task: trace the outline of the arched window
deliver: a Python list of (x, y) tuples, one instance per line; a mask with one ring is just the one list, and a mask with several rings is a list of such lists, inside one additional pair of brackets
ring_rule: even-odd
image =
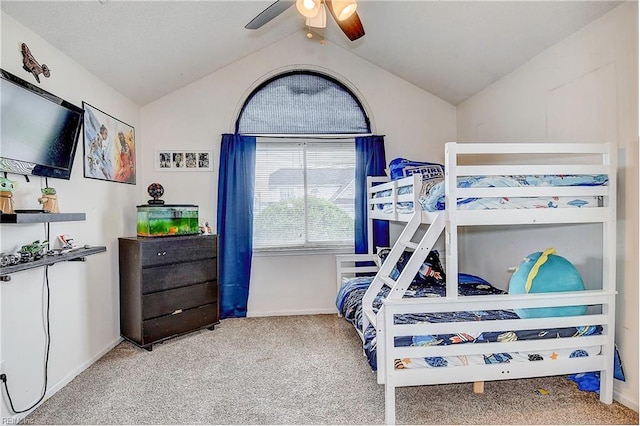
[(311, 71), (291, 71), (271, 78), (260, 85), (250, 94), (239, 115), (236, 126), (236, 132), (243, 134), (307, 134), (311, 135), (350, 134), (366, 134), (371, 132), (369, 120), (360, 101), (346, 86), (335, 79), (326, 75)]
[(276, 249), (284, 250), (341, 247), (353, 247), (355, 211), (355, 169), (356, 165), (355, 136), (371, 133), (370, 122), (360, 101), (346, 86), (330, 76), (312, 71), (291, 71), (273, 77), (262, 83), (249, 95), (242, 108), (236, 123), (236, 134), (257, 135), (254, 204), (253, 246), (255, 250)]

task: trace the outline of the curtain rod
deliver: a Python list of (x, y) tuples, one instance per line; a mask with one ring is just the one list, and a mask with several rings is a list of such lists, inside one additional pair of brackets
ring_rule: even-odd
[[(318, 135), (310, 134), (312, 135), (294, 134), (240, 134), (243, 136), (251, 136), (259, 138), (271, 138), (294, 139), (316, 139), (321, 140), (330, 139), (353, 139), (359, 137), (374, 136), (374, 133), (358, 134), (347, 134), (325, 135)], [(384, 134), (379, 136), (385, 136)]]

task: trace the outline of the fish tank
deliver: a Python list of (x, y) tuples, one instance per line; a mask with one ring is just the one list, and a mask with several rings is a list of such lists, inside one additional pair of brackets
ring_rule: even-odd
[(199, 234), (198, 205), (173, 205), (165, 204), (163, 205), (145, 205), (137, 206), (137, 236), (142, 237), (157, 237)]

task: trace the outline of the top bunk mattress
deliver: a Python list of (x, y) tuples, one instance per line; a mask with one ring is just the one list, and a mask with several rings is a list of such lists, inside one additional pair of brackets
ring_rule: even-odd
[[(457, 177), (457, 188), (552, 187), (605, 186), (609, 183), (606, 174), (588, 175), (548, 175), (464, 176)], [(582, 196), (558, 196), (496, 197), (458, 197), (457, 202), (457, 210), (518, 209), (603, 207), (602, 195)], [(411, 161), (400, 158), (392, 161), (389, 166), (391, 180), (400, 180), (418, 173), (422, 176), (422, 183), (418, 196), (421, 210), (431, 212), (445, 209), (445, 193), (444, 166), (440, 164)], [(395, 206), (398, 213), (410, 213), (414, 211), (414, 201), (398, 201)], [(398, 184), (397, 196), (414, 194), (413, 180), (408, 180), (406, 185)], [(372, 204), (372, 210), (388, 213), (393, 211), (395, 204), (386, 202)], [(388, 189), (373, 193), (373, 199), (392, 196), (392, 190)]]
[[(524, 187), (529, 186), (533, 187), (550, 186), (558, 187), (567, 186), (602, 186), (607, 184), (607, 175), (540, 175), (524, 176), (476, 176), (458, 177), (457, 182), (458, 188)], [(458, 199), (457, 203), (458, 209), (492, 209), (515, 208), (546, 208), (602, 206), (601, 196), (563, 197), (555, 196), (545, 197), (539, 196), (537, 197), (506, 197), (484, 198), (470, 197)], [(430, 211), (444, 210), (445, 204), (445, 195), (444, 180), (431, 185), (427, 182), (423, 182), (423, 187), (420, 194), (420, 203), (423, 210)]]

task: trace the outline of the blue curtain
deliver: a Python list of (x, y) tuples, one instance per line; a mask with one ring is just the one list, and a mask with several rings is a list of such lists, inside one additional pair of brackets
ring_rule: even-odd
[[(375, 136), (356, 137), (355, 143), (356, 149), (356, 189), (355, 210), (356, 214), (355, 221), (355, 253), (368, 253), (367, 209), (366, 176), (384, 176), (386, 164), (384, 145), (384, 136)], [(373, 224), (373, 235), (374, 246), (389, 247), (389, 225), (387, 221), (381, 221), (375, 220)]]
[(220, 302), (220, 318), (239, 317), (246, 317), (252, 254), (253, 228), (253, 200), (255, 179), (256, 138), (234, 134), (222, 134), (218, 188), (217, 223), (218, 242), (219, 246), (218, 255)]

